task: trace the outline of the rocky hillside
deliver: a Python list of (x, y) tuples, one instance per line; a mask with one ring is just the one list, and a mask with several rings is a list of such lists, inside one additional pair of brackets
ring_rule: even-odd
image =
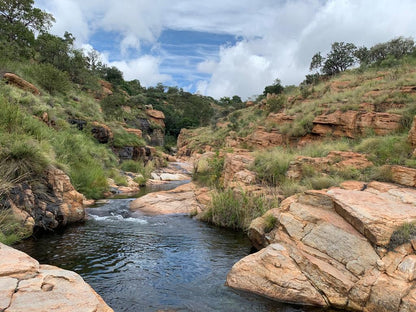
[(246, 103), (246, 108), (236, 111), (209, 127), (192, 130), (182, 130), (178, 142), (179, 155), (194, 160), (194, 177), (198, 184), (212, 187), (211, 200), (197, 217), (219, 225), (246, 230), (253, 244), (259, 251), (239, 261), (227, 276), (227, 284), (233, 288), (248, 291), (280, 301), (362, 311), (412, 311), (416, 309), (415, 275), (416, 199), (416, 83), (415, 58), (410, 58), (391, 68), (355, 69), (312, 85), (286, 89), (284, 94), (270, 95), (259, 101)]

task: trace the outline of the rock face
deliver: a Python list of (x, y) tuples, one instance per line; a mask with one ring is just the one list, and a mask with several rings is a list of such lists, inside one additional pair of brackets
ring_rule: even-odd
[(287, 140), (285, 136), (274, 129), (267, 131), (265, 127), (259, 126), (254, 132), (245, 138), (241, 139), (242, 142), (247, 144), (250, 146), (257, 148), (267, 148), (269, 147), (283, 145), (287, 143)]
[(41, 311), (96, 312), (109, 312), (113, 311), (103, 300), (78, 274), (52, 266), (46, 265), (40, 265), (36, 260), (21, 252), (0, 243), (0, 311), (9, 312), (37, 312)]
[(352, 110), (344, 112), (338, 110), (332, 113), (320, 115), (316, 117), (313, 121), (314, 126), (311, 133), (322, 136), (331, 135), (341, 137), (347, 137), (354, 138), (358, 135), (363, 134), (372, 128), (377, 135), (384, 135), (395, 131), (400, 128), (400, 123), (401, 115), (388, 113), (375, 112), (353, 111)]
[(107, 125), (101, 124), (97, 122), (94, 122), (90, 125), (92, 125), (91, 132), (96, 140), (100, 143), (105, 144), (112, 140), (113, 138), (113, 134), (111, 130)]
[(128, 133), (135, 134), (138, 138), (142, 138), (142, 131), (139, 129), (129, 128), (125, 128), (125, 129)]
[(413, 123), (411, 128), (409, 132), (408, 139), (409, 142), (415, 150), (414, 151), (413, 153), (415, 156), (416, 152), (416, 115), (413, 120)]
[(254, 184), (256, 180), (256, 176), (254, 172), (249, 170), (250, 165), (254, 162), (254, 157), (248, 153), (242, 153), (238, 154), (226, 153), (224, 161), (224, 187), (235, 187), (239, 186), (242, 187)]
[(145, 111), (150, 120), (164, 128), (165, 126), (164, 120), (165, 118), (163, 112), (157, 110), (149, 109)]
[(201, 211), (201, 207), (197, 200), (195, 195), (196, 187), (193, 183), (188, 183), (169, 191), (150, 193), (131, 202), (130, 209), (134, 211), (139, 211), (143, 213), (151, 215), (166, 214), (189, 214)]
[(40, 95), (40, 91), (32, 84), (26, 81), (17, 75), (12, 73), (4, 73), (3, 77), (8, 83), (17, 87), (23, 90), (28, 91), (35, 95)]
[(333, 170), (363, 169), (373, 166), (372, 162), (368, 161), (365, 155), (348, 151), (332, 151), (325, 157), (314, 157), (298, 156), (295, 160), (291, 162), (286, 175), (289, 178), (297, 180), (302, 178), (306, 174), (305, 171), (309, 171), (311, 170), (319, 172), (329, 173)]
[(392, 178), (393, 182), (403, 185), (412, 187), (416, 187), (416, 169), (400, 166), (391, 166), (391, 170)]
[(4, 204), (5, 208), (11, 208), (15, 216), (20, 220), (32, 231), (36, 227), (47, 230), (52, 230), (60, 226), (64, 226), (70, 223), (81, 221), (85, 219), (85, 211), (83, 205), (83, 195), (76, 191), (72, 185), (68, 176), (61, 170), (54, 168), (49, 168), (43, 182), (46, 189), (38, 190), (34, 190), (28, 185), (24, 183), (16, 186), (10, 191)]
[(406, 222), (416, 221), (416, 190), (385, 183), (373, 182), (366, 185), (362, 183), (345, 183), (345, 188), (336, 188), (326, 191), (309, 191), (302, 195), (294, 196), (283, 201), (280, 208), (269, 212), (278, 218), (275, 228), (270, 233), (264, 233), (264, 220), (254, 220), (249, 231), (257, 246), (265, 248), (237, 262), (227, 277), (227, 284), (232, 287), (266, 296), (279, 301), (294, 302), (307, 305), (332, 306), (339, 308), (371, 312), (386, 311), (408, 312), (416, 310), (415, 289), (416, 265), (416, 251), (409, 242), (390, 251), (385, 248), (393, 231)]

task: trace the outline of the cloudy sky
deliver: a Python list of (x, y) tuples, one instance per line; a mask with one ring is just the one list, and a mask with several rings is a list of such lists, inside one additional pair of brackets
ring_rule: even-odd
[(272, 84), (277, 77), (284, 85), (299, 84), (307, 73), (312, 55), (319, 51), (325, 53), (329, 50), (331, 43), (337, 41), (352, 42), (358, 46), (371, 46), (377, 43), (387, 41), (397, 36), (416, 37), (416, 0), (410, 0), (258, 0), (61, 0), (35, 0), (35, 5), (53, 14), (56, 21), (51, 31), (61, 37), (67, 30), (77, 38), (77, 46), (87, 49), (92, 47), (101, 53), (103, 61), (122, 70), (126, 80), (139, 79), (143, 86), (151, 86), (161, 82), (166, 85), (176, 85), (186, 90), (216, 97), (238, 95), (245, 98), (261, 93), (266, 85)]

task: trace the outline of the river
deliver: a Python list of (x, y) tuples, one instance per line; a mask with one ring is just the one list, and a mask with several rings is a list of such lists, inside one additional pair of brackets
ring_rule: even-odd
[(42, 263), (54, 265), (79, 273), (103, 298), (116, 312), (167, 311), (193, 311), (197, 312), (224, 311), (262, 311), (297, 312), (322, 310), (295, 306), (279, 303), (246, 293), (234, 291), (224, 285), (226, 276), (233, 264), (250, 253), (251, 245), (245, 234), (217, 228), (195, 220), (185, 215), (147, 216), (129, 211), (129, 202), (134, 199), (113, 199), (100, 206), (87, 209), (89, 217), (85, 223), (68, 227), (62, 232), (50, 234), (24, 241), (15, 247), (27, 253)]

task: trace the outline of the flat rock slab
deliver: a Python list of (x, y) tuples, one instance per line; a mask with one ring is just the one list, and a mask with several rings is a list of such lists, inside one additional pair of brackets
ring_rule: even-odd
[(0, 243), (0, 311), (5, 312), (42, 312), (46, 311), (73, 312), (114, 312), (103, 300), (77, 273), (52, 266), (45, 265), (41, 265), (35, 260), (24, 253), (4, 245)]
[(172, 214), (189, 214), (199, 210), (199, 206), (196, 200), (195, 191), (195, 185), (192, 183), (188, 183), (172, 190), (150, 193), (131, 202), (130, 209), (134, 211), (140, 211), (143, 213), (151, 215)]
[(386, 183), (372, 182), (368, 186), (364, 191), (337, 189), (328, 190), (328, 195), (332, 197), (335, 203), (335, 208), (337, 212), (350, 223), (363, 235), (374, 244), (383, 246), (387, 245), (393, 232), (404, 223), (416, 221), (416, 190), (414, 189), (400, 187)]
[(258, 252), (250, 255), (237, 262), (227, 276), (227, 285), (233, 288), (251, 292), (274, 299), (278, 298), (279, 301), (310, 305), (327, 306), (326, 302), (322, 296), (315, 288), (301, 271), (290, 256), (288, 251), (281, 245), (276, 243), (270, 245)]

